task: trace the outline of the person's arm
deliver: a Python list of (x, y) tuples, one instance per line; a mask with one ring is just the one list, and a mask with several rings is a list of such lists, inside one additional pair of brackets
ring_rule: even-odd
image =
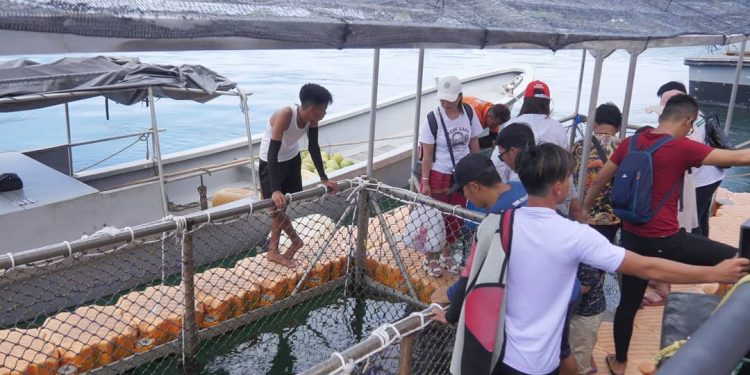
[(480, 147), (478, 137), (472, 137), (470, 140), (469, 144), (469, 148), (471, 153), (476, 153), (480, 152)]
[(590, 211), (596, 198), (600, 195), (606, 185), (616, 173), (618, 166), (610, 158), (599, 171), (590, 186), (583, 203), (583, 210), (585, 214)]
[(631, 251), (626, 251), (619, 269), (622, 273), (638, 277), (642, 279), (672, 283), (711, 283), (715, 282), (726, 283), (734, 283), (748, 273), (750, 266), (750, 260), (743, 258), (734, 258), (725, 260), (713, 267), (703, 266), (695, 266), (655, 257), (648, 257), (639, 255)]
[(451, 293), (448, 294), (451, 303), (446, 312), (445, 313), (445, 318), (446, 322), (454, 324), (458, 322), (465, 297), (466, 288), (468, 281), (468, 276), (462, 276), (450, 287)]
[(308, 151), (318, 173), (321, 183), (334, 192), (338, 190), (338, 186), (335, 182), (329, 180), (325, 172), (318, 140), (318, 126), (317, 122), (310, 125), (308, 132)]
[(702, 165), (711, 165), (719, 167), (726, 167), (750, 165), (750, 149), (731, 150), (717, 149), (713, 149), (702, 161)]
[(424, 195), (430, 196), (431, 192), (429, 184), (429, 179), (430, 173), (433, 163), (433, 159), (435, 144), (421, 143), (422, 151), (421, 181), (420, 182), (420, 192)]
[(277, 174), (278, 168), (278, 156), (284, 131), (286, 131), (292, 117), (292, 111), (288, 108), (283, 108), (275, 113), (270, 120), (271, 128), (271, 141), (270, 139), (267, 158), (268, 170), (272, 193), (271, 197), (275, 205), (278, 209), (282, 209), (286, 206), (286, 201), (281, 190), (281, 182)]
[(588, 218), (586, 214), (583, 209), (579, 199), (576, 197), (571, 200), (569, 210), (569, 216), (570, 216), (577, 221), (584, 224), (588, 223)]

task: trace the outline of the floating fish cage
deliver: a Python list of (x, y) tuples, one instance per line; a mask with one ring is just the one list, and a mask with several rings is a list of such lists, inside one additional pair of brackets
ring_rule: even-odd
[[(456, 276), (429, 277), (422, 268), (423, 254), (406, 247), (402, 238), (414, 229), (408, 214), (419, 204), (477, 223), (483, 215), (369, 180), (356, 179), (339, 182), (340, 192), (329, 195), (323, 187), (288, 195), (287, 213), (305, 245), (295, 254), (296, 268), (288, 268), (268, 261), (265, 255), (271, 224), (271, 200), (240, 202), (179, 217), (171, 217), (129, 228), (115, 228), (80, 239), (0, 256), (0, 374), (158, 373), (335, 373), (344, 369), (359, 373), (397, 373), (405, 368), (412, 373), (434, 374), (447, 372), (453, 345), (453, 328), (429, 322), (430, 295), (439, 287), (453, 282)], [(464, 262), (472, 232), (461, 225), (462, 237), (451, 249), (457, 262)], [(346, 348), (375, 342), (371, 349), (354, 359)], [(290, 239), (282, 234), (280, 250), (292, 245)]]

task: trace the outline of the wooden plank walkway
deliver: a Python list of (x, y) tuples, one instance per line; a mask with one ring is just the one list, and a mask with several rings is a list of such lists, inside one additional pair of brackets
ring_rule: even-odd
[[(652, 361), (659, 349), (662, 318), (664, 309), (661, 305), (656, 307), (646, 307), (638, 311), (636, 318), (629, 353), (629, 362), (626, 375), (641, 375), (638, 366), (643, 362)], [(750, 193), (732, 193), (727, 190), (720, 188), (717, 194), (719, 200), (732, 202), (733, 204), (723, 205), (710, 220), (710, 238), (737, 247), (739, 240), (739, 229), (742, 223), (750, 217)], [(604, 357), (609, 353), (614, 353), (614, 346), (611, 322), (603, 322), (599, 331), (598, 342), (594, 352), (594, 357), (600, 374), (608, 374)], [(672, 285), (672, 292), (683, 292), (704, 293), (704, 289), (709, 291), (717, 285), (700, 285), (692, 284), (690, 285)]]

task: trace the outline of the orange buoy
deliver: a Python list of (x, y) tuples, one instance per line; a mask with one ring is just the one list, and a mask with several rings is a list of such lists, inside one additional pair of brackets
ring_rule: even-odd
[(59, 353), (54, 345), (47, 342), (46, 335), (42, 329), (23, 329), (11, 328), (13, 329), (0, 330), (0, 375), (32, 374), (35, 375), (56, 375), (59, 367)]
[[(138, 336), (134, 348), (135, 352), (142, 352), (177, 338), (181, 331), (184, 309), (182, 288), (178, 286), (171, 286), (160, 285), (147, 288), (143, 291), (134, 291), (120, 298), (116, 305), (121, 310), (124, 317), (130, 320), (132, 325), (137, 328)], [(196, 321), (202, 321), (202, 313), (201, 309), (196, 309)]]
[(243, 272), (234, 268), (213, 268), (195, 276), (196, 306), (201, 305), (203, 312), (202, 319), (197, 323), (203, 328), (214, 326), (220, 322), (240, 315), (256, 307), (260, 294), (260, 290), (256, 283), (255, 279), (249, 277)]
[(106, 306), (92, 305), (79, 308), (72, 312), (63, 312), (48, 318), (42, 326), (49, 342), (58, 348), (61, 359), (59, 373), (68, 374), (86, 371), (105, 365), (132, 354), (137, 336), (137, 332), (123, 316), (121, 311), (114, 306)]

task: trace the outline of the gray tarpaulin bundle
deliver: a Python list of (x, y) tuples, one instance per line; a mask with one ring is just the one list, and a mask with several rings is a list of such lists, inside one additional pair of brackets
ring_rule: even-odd
[[(14, 60), (0, 63), (0, 99), (39, 94), (38, 100), (28, 101), (9, 101), (0, 106), (0, 113), (39, 108), (101, 95), (115, 102), (128, 105), (143, 101), (148, 95), (147, 88), (152, 86), (155, 97), (167, 97), (178, 100), (190, 100), (200, 102), (206, 102), (218, 96), (217, 91), (227, 91), (236, 87), (235, 83), (205, 67), (198, 65), (182, 65), (178, 66), (145, 64), (136, 59), (122, 59), (100, 56), (88, 58), (64, 58), (48, 64), (41, 64), (28, 60)], [(74, 97), (44, 96), (53, 93), (80, 93), (96, 90), (90, 96), (80, 95)], [(172, 88), (194, 90), (168, 90)]]
[[(110, 50), (167, 49), (307, 48), (446, 47), (482, 48), (487, 47), (534, 47), (551, 49), (572, 48), (581, 43), (600, 41), (618, 41), (617, 48), (627, 48), (627, 43), (634, 41), (661, 41), (657, 45), (729, 43), (726, 36), (750, 33), (750, 3), (746, 0), (725, 1), (653, 0), (575, 0), (556, 2), (536, 0), (363, 0), (333, 1), (298, 0), (188, 1), (164, 0), (0, 0), (0, 32), (55, 34), (80, 37), (108, 38), (103, 42)], [(699, 43), (673, 39), (685, 36), (711, 36)], [(78, 45), (70, 38), (67, 49), (87, 49), (85, 44)], [(12, 51), (14, 47), (5, 46), (0, 51)], [(49, 45), (61, 42), (53, 39)]]

